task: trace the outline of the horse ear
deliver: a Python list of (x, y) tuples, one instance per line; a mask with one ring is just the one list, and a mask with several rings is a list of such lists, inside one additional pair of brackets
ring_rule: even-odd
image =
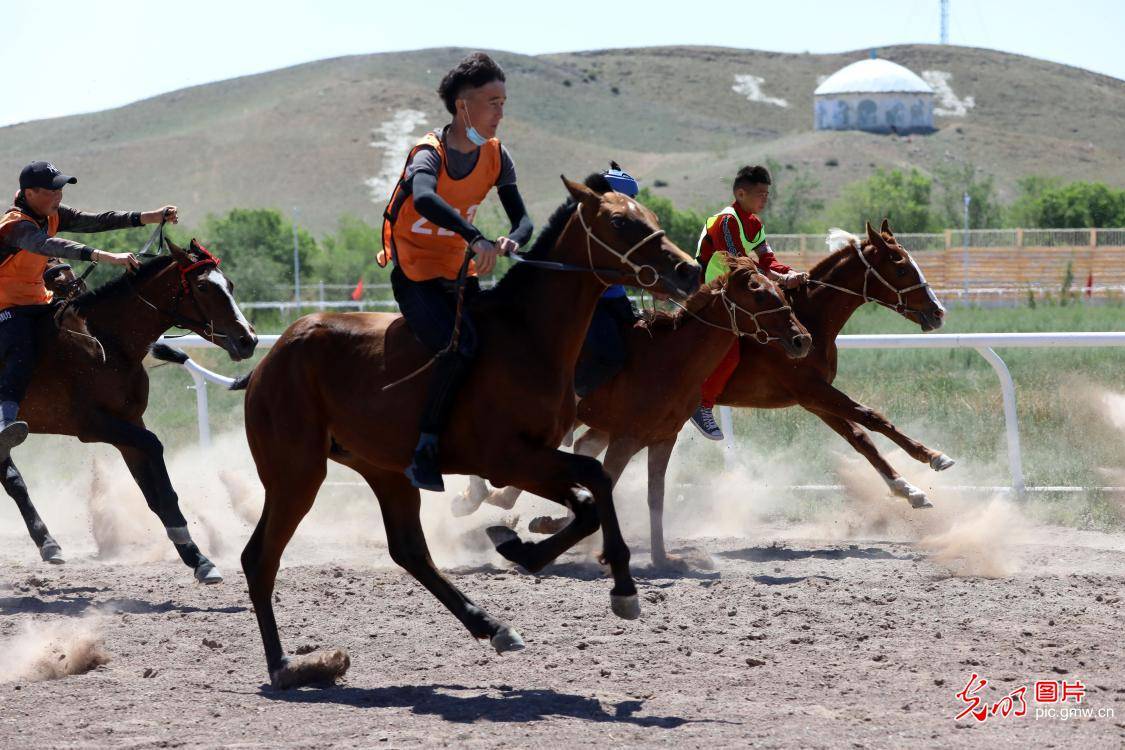
[(880, 228), (880, 232), (890, 236), (894, 236), (889, 225), (889, 222), (887, 218), (884, 218)]
[(592, 190), (583, 184), (571, 181), (564, 176), (566, 175), (560, 175), (561, 179), (573, 198), (580, 203), (591, 201), (599, 201), (600, 197)]
[(872, 228), (868, 221), (866, 224), (866, 230), (869, 243), (877, 248), (884, 249), (886, 248), (886, 243), (882, 236)]
[(177, 258), (183, 257), (185, 254), (184, 250), (173, 242), (169, 236), (165, 235), (164, 240), (172, 255)]

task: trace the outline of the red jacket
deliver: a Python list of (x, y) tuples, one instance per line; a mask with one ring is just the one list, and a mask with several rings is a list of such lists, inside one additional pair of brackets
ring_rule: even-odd
[[(716, 249), (737, 256), (745, 255), (739, 236), (739, 228), (735, 223), (735, 217), (725, 214), (707, 232), (700, 245), (699, 261), (701, 266), (705, 268)], [(771, 270), (777, 273), (788, 273), (792, 268), (778, 262), (768, 243), (764, 240), (754, 248), (758, 255), (757, 264), (761, 270)], [(752, 239), (762, 230), (763, 226), (759, 217), (755, 214), (744, 212), (736, 201), (732, 205), (745, 231), (745, 236)]]

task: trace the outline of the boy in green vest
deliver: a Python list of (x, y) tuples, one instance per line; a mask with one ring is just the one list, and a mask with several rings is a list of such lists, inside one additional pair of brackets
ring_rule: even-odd
[[(743, 166), (738, 172), (733, 183), (734, 203), (708, 219), (699, 239), (697, 257), (700, 264), (705, 270), (705, 284), (729, 271), (723, 255), (750, 257), (751, 250), (755, 253), (762, 273), (788, 290), (807, 282), (807, 273), (800, 273), (779, 262), (766, 241), (762, 222), (758, 215), (767, 206), (772, 179), (766, 166)], [(712, 411), (716, 401), (739, 363), (740, 341), (735, 341), (725, 357), (703, 385), (700, 405), (692, 416), (691, 423), (706, 437), (713, 440), (723, 440), (723, 433), (715, 421)]]

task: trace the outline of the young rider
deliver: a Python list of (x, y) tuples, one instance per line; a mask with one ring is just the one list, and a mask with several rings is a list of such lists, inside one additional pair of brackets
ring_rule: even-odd
[[(756, 254), (759, 267), (765, 275), (787, 289), (795, 288), (807, 281), (807, 273), (794, 272), (791, 268), (778, 262), (765, 237), (764, 228), (759, 215), (767, 206), (772, 179), (766, 166), (742, 166), (733, 182), (734, 200), (732, 204), (708, 219), (699, 239), (697, 256), (707, 283), (728, 272), (724, 256), (750, 256), (751, 252)], [(716, 401), (739, 363), (740, 342), (735, 341), (726, 355), (709, 378), (703, 384), (700, 404), (690, 421), (706, 438), (721, 441), (723, 433), (715, 421), (712, 411)]]
[[(384, 215), (382, 265), (390, 258), (396, 263), (391, 275), (392, 291), (402, 313), (417, 339), (438, 355), (433, 366), (430, 385), (421, 418), (419, 439), (406, 474), (416, 488), (443, 491), (438, 440), (477, 350), (477, 333), (467, 304), (479, 291), (478, 275), (492, 272), (498, 255), (514, 252), (531, 238), (532, 224), (517, 187), (515, 167), (511, 156), (495, 137), (506, 103), (505, 73), (487, 54), (477, 52), (466, 57), (442, 79), (437, 91), (453, 120), (439, 132), (427, 133), (411, 151)], [(479, 204), (494, 187), (512, 226), (509, 234), (491, 241), (472, 223)], [(446, 353), (454, 327), (456, 307), (456, 281), (467, 246), (476, 254), (468, 268), (457, 349)]]

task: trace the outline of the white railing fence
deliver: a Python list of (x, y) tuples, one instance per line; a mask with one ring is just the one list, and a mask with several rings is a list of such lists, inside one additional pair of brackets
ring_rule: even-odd
[[(1006, 431), (1008, 460), (1012, 492), (1022, 495), (1028, 490), (1024, 481), (1014, 382), (1004, 361), (996, 352), (994, 348), (1125, 347), (1125, 332), (1056, 332), (1052, 333), (1000, 333), (880, 335), (843, 335), (836, 338), (839, 349), (974, 349), (992, 366), (1000, 382)], [(212, 382), (226, 389), (234, 380), (215, 373), (190, 360), (184, 366), (193, 380), (196, 393), (200, 444), (210, 446), (210, 432), (207, 393), (207, 383)], [(732, 413), (728, 406), (719, 410), (726, 441), (724, 449), (728, 467), (734, 461), (737, 453), (735, 444)], [(190, 335), (162, 342), (183, 349), (212, 347), (210, 343), (198, 336)], [(264, 335), (259, 337), (260, 346), (271, 346), (279, 339), (279, 335)], [(1029, 488), (1038, 491), (1065, 490), (1076, 488)]]

